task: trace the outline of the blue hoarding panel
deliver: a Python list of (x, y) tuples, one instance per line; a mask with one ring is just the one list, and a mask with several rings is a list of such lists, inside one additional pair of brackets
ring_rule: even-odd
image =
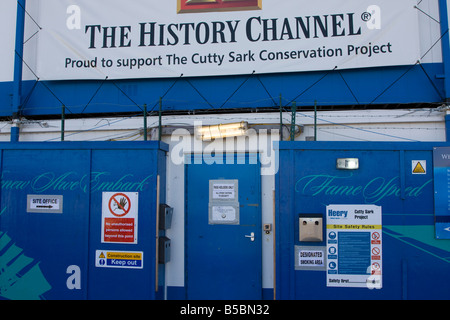
[[(156, 277), (155, 267), (156, 205), (156, 178), (159, 174), (164, 180), (165, 168), (164, 154), (167, 149), (156, 142), (139, 143), (39, 143), (1, 144), (1, 165), (0, 262), (0, 299), (155, 299)], [(132, 198), (136, 208), (130, 208), (131, 203), (106, 204), (101, 200), (110, 191), (127, 195), (136, 194), (136, 198)], [(102, 243), (102, 237), (109, 232), (116, 232), (124, 237), (131, 231), (136, 237), (136, 243)], [(114, 208), (114, 213), (124, 216), (117, 220), (105, 218), (104, 213), (109, 207)], [(103, 250), (107, 260), (117, 268), (103, 268), (98, 250)], [(130, 228), (124, 222), (131, 214), (132, 210), (137, 223)], [(101, 230), (106, 221), (115, 223), (118, 227), (109, 231)]]
[[(5, 232), (26, 255), (35, 260), (47, 282), (49, 286), (47, 292), (39, 292), (39, 296), (49, 299), (82, 299), (86, 297), (86, 290), (68, 290), (65, 279), (69, 277), (68, 271), (69, 267), (75, 265), (85, 271), (87, 267), (87, 256), (85, 252), (88, 245), (89, 198), (85, 192), (87, 187), (89, 171), (89, 162), (90, 156), (88, 151), (62, 150), (3, 150), (1, 204), (4, 211), (1, 217), (0, 229)], [(29, 212), (27, 195), (34, 195), (33, 199), (44, 198), (53, 195), (61, 196), (65, 200), (61, 205), (62, 213), (53, 212), (48, 208), (42, 208), (42, 212)], [(77, 281), (81, 288), (86, 288), (87, 273), (83, 271)], [(20, 269), (19, 274), (24, 271)]]
[[(147, 150), (94, 150), (92, 154), (92, 170), (93, 176), (91, 186), (91, 211), (90, 228), (91, 232), (89, 257), (93, 260), (97, 258), (96, 254), (100, 251), (126, 252), (131, 251), (144, 253), (143, 259), (138, 261), (143, 264), (143, 268), (130, 269), (126, 268), (103, 268), (90, 264), (89, 269), (89, 299), (154, 299), (155, 286), (154, 282), (155, 276), (155, 247), (156, 181), (158, 173), (157, 157), (151, 156)], [(104, 192), (121, 193), (138, 193), (138, 238), (135, 244), (128, 244), (121, 241), (113, 242), (106, 242), (102, 235), (102, 223), (106, 223), (102, 216), (102, 211), (105, 210), (102, 198)], [(132, 201), (131, 206), (136, 205)], [(119, 226), (119, 230), (125, 227)], [(95, 285), (101, 282), (101, 286)]]
[[(276, 179), (276, 218), (277, 252), (276, 256), (277, 276), (276, 290), (278, 299), (450, 299), (450, 292), (444, 283), (450, 281), (448, 256), (450, 251), (450, 240), (439, 240), (435, 233), (433, 161), (433, 147), (441, 147), (447, 144), (415, 143), (397, 143), (281, 142), (280, 147), (280, 169)], [(327, 285), (326, 270), (295, 270), (298, 248), (327, 248), (327, 235), (322, 242), (311, 243), (299, 241), (299, 215), (322, 215), (325, 221), (323, 231), (326, 235), (327, 224), (335, 223), (327, 218), (326, 209), (328, 205), (376, 205), (382, 208), (382, 242), (375, 248), (376, 239), (367, 239), (367, 234), (359, 234), (358, 225), (346, 225), (341, 228), (355, 230), (340, 233), (340, 240), (356, 241), (348, 255), (345, 250), (349, 247), (341, 244), (335, 247), (341, 260), (333, 266), (328, 266), (329, 271), (338, 270), (341, 275), (355, 273), (354, 269), (362, 263), (369, 264), (370, 259), (383, 261), (381, 274), (369, 273), (367, 279), (378, 274), (382, 280), (381, 288), (371, 286), (370, 282), (359, 288), (349, 286), (332, 287)], [(359, 158), (359, 170), (338, 170), (336, 164), (338, 158)], [(445, 197), (448, 197), (447, 178), (445, 178)], [(363, 268), (356, 273), (364, 274)], [(360, 254), (354, 255), (359, 250)]]

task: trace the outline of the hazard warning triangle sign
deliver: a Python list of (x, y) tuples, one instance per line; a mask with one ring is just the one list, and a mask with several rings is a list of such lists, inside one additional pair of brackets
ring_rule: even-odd
[(413, 161), (412, 164), (413, 171), (411, 172), (414, 174), (426, 174), (426, 161), (424, 160), (420, 161)]

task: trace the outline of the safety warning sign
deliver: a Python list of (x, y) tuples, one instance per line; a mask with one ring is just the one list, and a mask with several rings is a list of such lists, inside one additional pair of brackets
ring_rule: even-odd
[(96, 260), (95, 266), (101, 268), (118, 268), (139, 269), (143, 269), (143, 252), (132, 252), (128, 251), (124, 252), (120, 252), (101, 250), (96, 250)]
[(124, 192), (103, 192), (102, 197), (102, 243), (113, 243), (136, 244), (138, 240), (137, 236), (138, 228), (138, 193)]
[(412, 163), (412, 174), (426, 174), (426, 160), (413, 160)]
[(370, 289), (380, 289), (382, 286), (382, 218), (381, 207), (373, 205), (329, 205), (327, 209), (327, 286), (332, 287), (366, 287)]

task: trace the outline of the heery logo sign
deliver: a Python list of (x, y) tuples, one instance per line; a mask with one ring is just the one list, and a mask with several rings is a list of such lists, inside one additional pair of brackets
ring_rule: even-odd
[(344, 218), (345, 220), (348, 216), (348, 211), (344, 210), (341, 211), (329, 209), (328, 212), (328, 217), (331, 219), (339, 219)]
[(185, 13), (208, 12), (226, 11), (245, 10), (258, 10), (262, 8), (262, 0), (178, 0), (178, 13)]

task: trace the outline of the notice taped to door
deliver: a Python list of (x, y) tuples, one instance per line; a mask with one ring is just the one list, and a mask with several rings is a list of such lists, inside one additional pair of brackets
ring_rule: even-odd
[(137, 244), (138, 240), (138, 193), (126, 192), (103, 192), (102, 197), (102, 232), (101, 239), (102, 243), (112, 243)]
[(210, 180), (210, 201), (237, 201), (238, 197), (238, 180)]
[(373, 205), (330, 205), (326, 207), (327, 225), (327, 287), (366, 287), (370, 289), (381, 289), (382, 285), (382, 216), (381, 207)]
[(209, 180), (209, 225), (237, 225), (240, 223), (239, 196), (239, 184), (238, 180)]

